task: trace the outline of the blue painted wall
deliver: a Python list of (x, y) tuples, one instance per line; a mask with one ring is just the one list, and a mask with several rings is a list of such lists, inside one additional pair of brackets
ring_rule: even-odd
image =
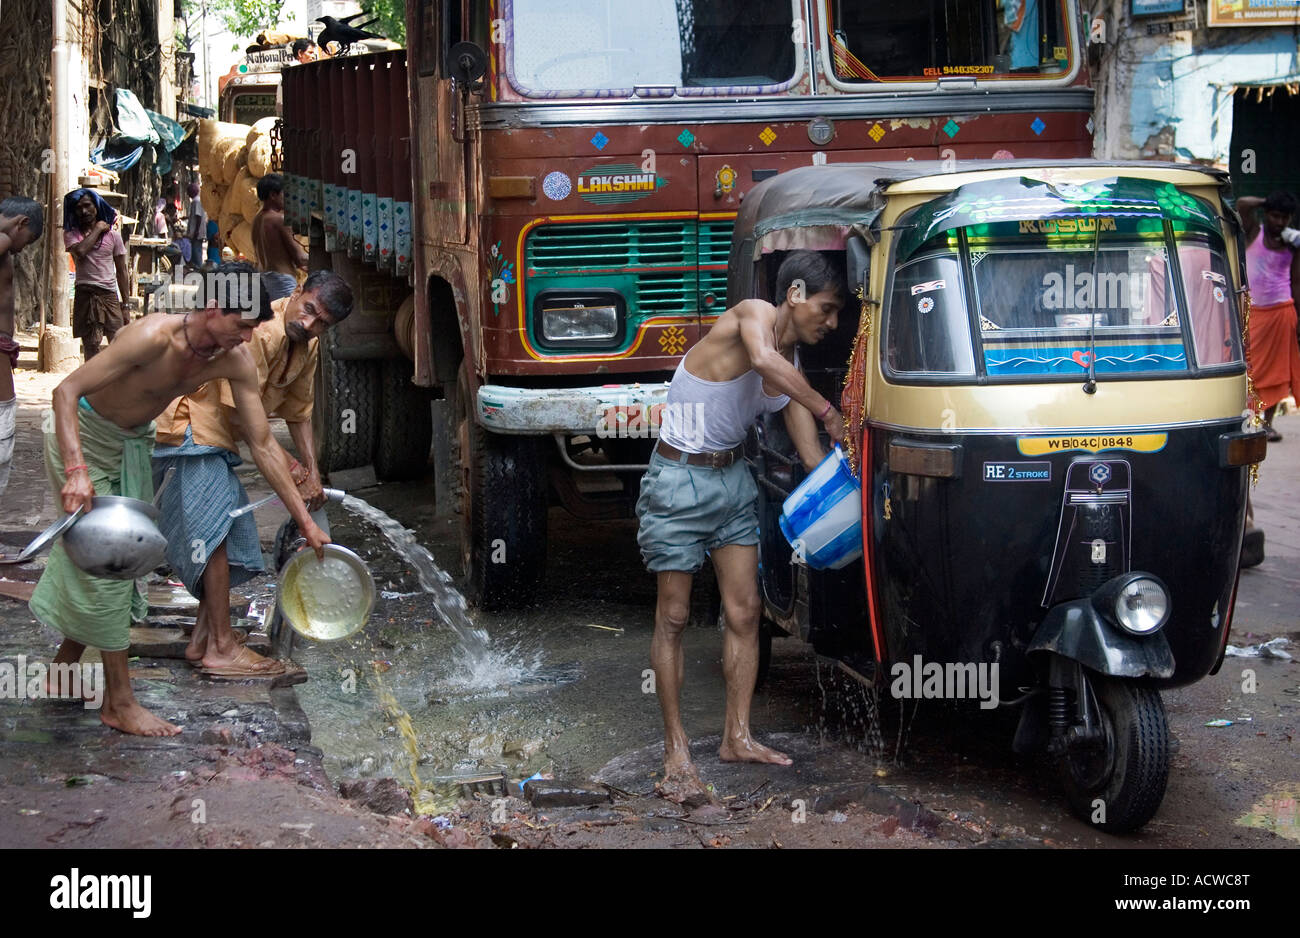
[(1169, 125), (1175, 129), (1175, 153), (1181, 158), (1227, 162), (1232, 128), (1232, 85), (1300, 81), (1300, 58), (1297, 54), (1297, 35), (1288, 29), (1206, 29), (1160, 37), (1131, 36), (1121, 54), (1133, 63), (1131, 79), (1125, 83), (1129, 90), (1129, 142), (1138, 156), (1150, 137)]

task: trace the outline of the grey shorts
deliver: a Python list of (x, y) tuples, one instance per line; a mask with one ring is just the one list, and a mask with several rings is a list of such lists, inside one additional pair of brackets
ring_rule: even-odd
[(672, 461), (655, 452), (642, 479), (636, 511), (639, 521), (637, 539), (644, 562), (650, 572), (673, 571), (696, 572), (703, 564), (706, 552), (728, 545), (754, 545), (758, 544), (757, 488), (748, 465), (741, 460), (722, 470)]

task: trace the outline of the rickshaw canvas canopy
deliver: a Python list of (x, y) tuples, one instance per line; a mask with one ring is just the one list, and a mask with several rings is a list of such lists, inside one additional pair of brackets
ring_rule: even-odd
[[(962, 175), (993, 172), (1007, 174), (1001, 178), (977, 179), (936, 196), (939, 201), (951, 200), (947, 207), (958, 205), (973, 191), (981, 194), (987, 185), (993, 194), (1022, 198), (1029, 195), (1046, 200), (1046, 207), (1061, 211), (1080, 212), (1075, 186), (1048, 183), (1039, 177), (1056, 175), (1058, 170), (1115, 168), (1116, 176), (1076, 186), (1081, 192), (1100, 197), (1139, 199), (1144, 207), (1152, 200), (1166, 216), (1219, 229), (1209, 206), (1169, 183), (1123, 176), (1121, 170), (1138, 168), (1132, 163), (1085, 160), (971, 160), (955, 162), (930, 160), (880, 163), (850, 163), (807, 166), (789, 170), (759, 184), (747, 194), (736, 217), (729, 259), (728, 297), (750, 296), (754, 263), (768, 252), (800, 249), (841, 250), (849, 231), (855, 228), (868, 235), (886, 205), (886, 190), (893, 184), (931, 176), (956, 182)], [(1189, 164), (1146, 162), (1139, 165), (1142, 171), (1165, 169), (1196, 173), (1226, 193), (1227, 176), (1222, 172)], [(955, 228), (968, 223), (953, 215), (939, 221)], [(941, 227), (928, 232), (926, 238), (945, 230)], [(925, 241), (906, 239), (915, 246)], [(1168, 213), (1187, 212), (1186, 217)]]

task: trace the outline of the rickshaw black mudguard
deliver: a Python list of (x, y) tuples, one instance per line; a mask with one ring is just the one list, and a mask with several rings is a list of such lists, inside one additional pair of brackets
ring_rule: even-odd
[[(1119, 449), (1024, 455), (1021, 443), (1029, 433), (933, 433), (874, 426), (870, 428), (872, 574), (885, 661), (989, 662), (999, 662), (1005, 698), (1018, 686), (1035, 683), (1027, 647), (1052, 605), (1090, 595), (1092, 570), (1080, 569), (1079, 552), (1064, 551), (1066, 569), (1053, 572), (1059, 537), (1069, 538), (1069, 524), (1062, 528), (1066, 481), (1072, 464), (1104, 465), (1116, 477), (1127, 463), (1129, 479), (1128, 552), (1120, 570), (1112, 563), (1104, 578), (1129, 570), (1153, 573), (1169, 587), (1171, 612), (1162, 631), (1176, 662), (1173, 675), (1155, 682), (1159, 687), (1184, 685), (1205, 676), (1217, 662), (1228, 624), (1245, 516), (1248, 468), (1220, 466), (1220, 436), (1241, 429), (1239, 419), (1197, 425), (1124, 431), (1124, 435), (1164, 434), (1167, 439), (1156, 453)], [(900, 472), (889, 460), (900, 444), (958, 448), (954, 478)], [(1060, 437), (1050, 431), (1036, 431), (1032, 437)], [(1006, 478), (1009, 472), (1025, 473), (1026, 479)], [(1138, 640), (1106, 625), (1129, 642)]]

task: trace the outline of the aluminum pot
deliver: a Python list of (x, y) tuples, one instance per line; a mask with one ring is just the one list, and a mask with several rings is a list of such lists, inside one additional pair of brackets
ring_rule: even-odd
[(92, 502), (92, 510), (79, 518), (63, 535), (63, 546), (70, 560), (79, 568), (90, 575), (107, 579), (130, 580), (146, 575), (165, 560), (166, 541), (156, 525), (160, 510), (147, 502), (122, 496), (95, 496)]
[(311, 549), (302, 549), (286, 562), (280, 573), (277, 585), (277, 608), (294, 631), (314, 641), (332, 641), (351, 636), (364, 627), (374, 607), (376, 591), (373, 577), (364, 561), (352, 551), (336, 543), (324, 545), (325, 560), (319, 560)]

